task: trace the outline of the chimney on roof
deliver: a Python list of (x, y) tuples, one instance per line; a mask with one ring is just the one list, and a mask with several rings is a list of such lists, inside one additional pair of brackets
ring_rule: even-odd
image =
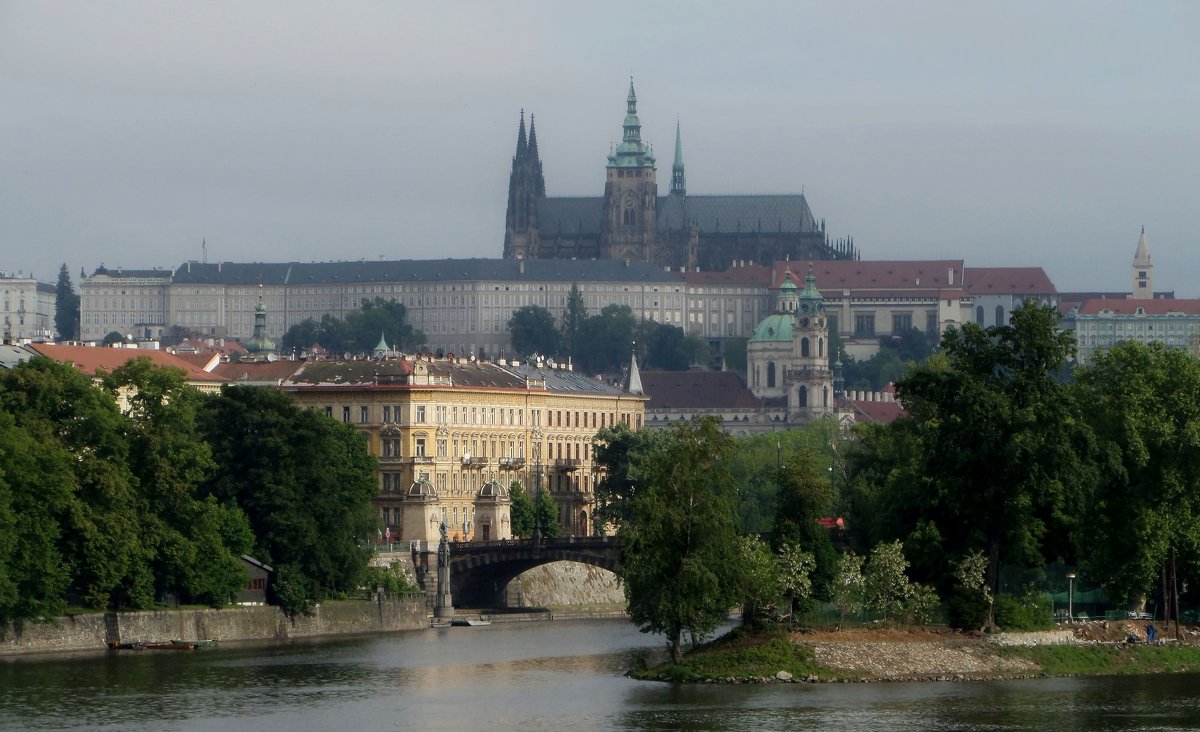
[(519, 274), (525, 274), (525, 263), (523, 257), (518, 257), (519, 267)]
[(949, 287), (954, 285), (954, 276), (955, 272), (953, 267), (948, 269), (948, 283)]

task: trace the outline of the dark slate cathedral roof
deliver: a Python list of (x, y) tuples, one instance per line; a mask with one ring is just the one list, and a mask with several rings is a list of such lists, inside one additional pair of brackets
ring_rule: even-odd
[[(779, 194), (775, 195), (660, 195), (657, 202), (656, 227), (659, 232), (683, 229), (693, 224), (697, 225), (702, 233), (729, 234), (772, 231), (818, 233), (819, 227), (803, 194)], [(600, 235), (603, 228), (603, 196), (589, 197), (548, 197), (540, 200), (538, 206), (539, 228), (545, 233)]]

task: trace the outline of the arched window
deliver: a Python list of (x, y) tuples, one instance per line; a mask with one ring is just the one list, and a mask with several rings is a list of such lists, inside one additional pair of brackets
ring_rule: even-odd
[(1003, 306), (998, 305), (995, 309), (996, 323), (997, 326), (1000, 326), (1004, 324), (1004, 311)]
[(824, 348), (824, 342), (823, 338), (818, 338), (818, 357), (822, 359), (825, 355)]
[(807, 387), (802, 385), (798, 389), (798, 405), (801, 407), (807, 407), (808, 398)]
[(976, 323), (980, 325), (984, 325), (984, 310), (983, 306), (977, 306), (975, 312), (975, 319)]
[(636, 225), (636, 210), (632, 208), (626, 208), (623, 212), (623, 224), (629, 226)]
[(760, 366), (757, 364), (755, 364), (754, 369), (754, 378), (753, 383), (755, 388), (760, 387)]
[(809, 339), (806, 337), (801, 339), (801, 357), (808, 357), (810, 354), (810, 346)]
[(823, 406), (828, 409), (829, 406), (829, 387), (824, 385), (823, 390)]
[(775, 388), (776, 384), (776, 371), (774, 362), (768, 362), (767, 367), (767, 388)]

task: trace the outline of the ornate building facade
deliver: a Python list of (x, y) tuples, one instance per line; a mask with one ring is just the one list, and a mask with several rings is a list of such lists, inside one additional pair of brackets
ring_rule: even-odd
[(279, 385), (304, 407), (320, 410), (332, 418), (350, 424), (366, 436), (370, 450), (379, 460), (379, 492), (375, 503), (391, 540), (437, 541), (439, 523), (445, 521), (451, 539), (479, 541), (512, 537), (506, 506), (508, 485), (519, 479), (531, 499), (538, 490), (547, 491), (558, 507), (558, 519), (563, 536), (581, 536), (595, 533), (594, 512), (597, 475), (591, 439), (599, 429), (622, 422), (634, 430), (643, 427), (645, 396), (614, 388), (570, 370), (541, 363), (488, 362), (447, 358), (399, 358), (393, 357), (304, 362)]
[(648, 262), (682, 271), (723, 271), (737, 261), (765, 264), (784, 259), (857, 259), (852, 239), (829, 241), (823, 223), (814, 218), (804, 195), (687, 195), (680, 129), (677, 123), (674, 158), (668, 195), (659, 195), (656, 161), (651, 146), (642, 140), (636, 93), (631, 78), (621, 141), (608, 155), (603, 197), (547, 197), (535, 126), (532, 117), (527, 135), (523, 112), (510, 176), (503, 255), (508, 259), (599, 259)]
[(751, 393), (763, 400), (779, 400), (786, 405), (787, 422), (794, 424), (832, 415), (835, 409), (833, 375), (830, 365), (828, 320), (824, 310), (823, 299), (816, 287), (816, 279), (810, 266), (803, 291), (799, 290), (790, 271), (786, 271), (776, 297), (776, 312), (763, 320), (747, 343), (747, 379)]

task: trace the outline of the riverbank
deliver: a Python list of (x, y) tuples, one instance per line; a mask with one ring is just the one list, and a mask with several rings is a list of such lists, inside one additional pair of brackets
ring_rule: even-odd
[(173, 639), (196, 640), (216, 639), (221, 642), (265, 642), (414, 630), (428, 627), (428, 614), (423, 597), (390, 599), (379, 602), (363, 600), (329, 601), (315, 607), (312, 615), (290, 618), (277, 607), (268, 606), (102, 613), (65, 616), (46, 623), (15, 622), (0, 628), (0, 657), (42, 653), (100, 651), (127, 643), (160, 643)]
[(1187, 629), (1182, 640), (1151, 644), (1145, 642), (1145, 624), (1130, 623), (1106, 625), (1075, 624), (1052, 631), (988, 636), (938, 629), (913, 628), (786, 631), (778, 628), (749, 633), (741, 628), (686, 655), (684, 663), (635, 668), (629, 675), (642, 679), (710, 683), (934, 681), (994, 680), (1051, 676), (1111, 675), (1200, 671), (1200, 636), (1195, 629)]

